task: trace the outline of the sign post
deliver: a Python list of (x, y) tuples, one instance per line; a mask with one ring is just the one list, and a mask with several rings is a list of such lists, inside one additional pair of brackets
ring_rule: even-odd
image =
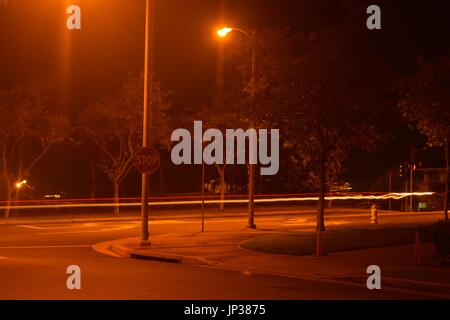
[(148, 175), (154, 174), (160, 167), (160, 154), (152, 147), (142, 147), (135, 155), (134, 160), (134, 164), (136, 168), (140, 171), (145, 179), (143, 179), (143, 191), (142, 198), (143, 202), (142, 206), (143, 210), (142, 215), (142, 245), (149, 246), (150, 242), (148, 241), (149, 237), (148, 214)]

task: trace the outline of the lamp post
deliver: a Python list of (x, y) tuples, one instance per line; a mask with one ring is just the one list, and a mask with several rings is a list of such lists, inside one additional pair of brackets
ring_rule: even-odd
[(411, 195), (410, 196), (410, 211), (413, 212), (413, 178), (414, 170), (415, 172), (417, 168), (416, 164), (412, 163), (410, 165), (410, 181), (409, 186), (410, 190), (409, 190)]
[[(254, 125), (253, 120), (253, 110), (255, 91), (255, 68), (256, 64), (255, 49), (255, 30), (251, 30), (247, 31), (243, 29), (239, 28), (229, 27), (225, 27), (217, 30), (217, 34), (220, 38), (224, 38), (228, 36), (231, 32), (236, 31), (244, 34), (251, 43), (251, 90), (250, 94), (251, 98), (250, 111), (250, 126), (253, 130)], [(256, 229), (256, 226), (254, 216), (254, 209), (255, 187), (255, 177), (256, 165), (249, 162), (248, 173), (249, 178), (248, 185), (249, 200), (248, 209), (248, 227), (252, 229)], [(249, 150), (250, 155), (255, 150)], [(251, 142), (250, 144), (250, 148), (253, 147)]]
[[(147, 147), (151, 144), (149, 139), (150, 93), (150, 65), (151, 61), (150, 56), (150, 46), (152, 25), (151, 20), (151, 0), (146, 0), (145, 42), (145, 55), (144, 78), (144, 83), (143, 128), (143, 147)], [(141, 246), (150, 246), (149, 237), (148, 213), (149, 209), (148, 189), (149, 185), (149, 175), (143, 172), (142, 177), (142, 192), (141, 196), (142, 200), (141, 206), (142, 228)]]
[(202, 163), (202, 177), (201, 181), (202, 185), (201, 193), (202, 201), (202, 223), (201, 230), (203, 234), (205, 231), (205, 164), (203, 160)]

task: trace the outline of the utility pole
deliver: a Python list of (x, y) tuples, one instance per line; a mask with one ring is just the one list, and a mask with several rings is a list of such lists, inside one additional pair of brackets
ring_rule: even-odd
[[(409, 198), (405, 197), (405, 212), (408, 212), (408, 199)], [(408, 193), (408, 181), (406, 177), (405, 178), (405, 193)]]
[(446, 167), (446, 179), (445, 194), (444, 211), (444, 215), (445, 221), (449, 221), (448, 213), (449, 207), (450, 196), (449, 192), (450, 186), (450, 164), (449, 159), (450, 161), (449, 154), (449, 142), (447, 138), (445, 145), (445, 149)]
[[(255, 187), (255, 177), (256, 165), (251, 163), (249, 165), (249, 183), (248, 185), (249, 197), (248, 214), (249, 218), (248, 227), (252, 229), (256, 229), (255, 221), (254, 216), (254, 209)], [(252, 30), (250, 35), (251, 47), (252, 52), (251, 53), (251, 104), (250, 109), (251, 129), (254, 129), (253, 112), (255, 97), (255, 69), (256, 65), (255, 46), (255, 30)], [(250, 141), (250, 147), (249, 154), (250, 152), (249, 163), (252, 157), (254, 150), (252, 151), (253, 145)]]
[(414, 211), (413, 208), (413, 194), (412, 196), (413, 190), (413, 176), (414, 166), (411, 162), (410, 169), (410, 181), (409, 185), (410, 189), (410, 210), (411, 212)]
[[(393, 193), (392, 192), (392, 170), (390, 170), (388, 174), (388, 184), (389, 194)], [(389, 211), (392, 211), (392, 200), (393, 199), (389, 198)]]
[(202, 227), (201, 229), (203, 234), (205, 231), (205, 164), (203, 160), (202, 162), (202, 184), (201, 188), (202, 200)]
[[(151, 17), (151, 0), (146, 0), (146, 10), (145, 33), (145, 55), (144, 78), (144, 95), (143, 118), (143, 146), (144, 148), (149, 146), (149, 132), (150, 110), (150, 66), (151, 58), (150, 60), (151, 51), (150, 46), (152, 26)], [(149, 199), (148, 195), (149, 179), (149, 174), (143, 172), (142, 177), (142, 192), (141, 196), (142, 200), (141, 207), (142, 229), (141, 246), (150, 246), (149, 237), (148, 213), (149, 209)]]

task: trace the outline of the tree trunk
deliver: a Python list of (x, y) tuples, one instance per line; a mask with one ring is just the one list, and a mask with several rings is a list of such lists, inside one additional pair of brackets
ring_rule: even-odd
[(96, 192), (97, 186), (97, 175), (96, 171), (97, 171), (96, 165), (97, 167), (96, 154), (96, 146), (93, 142), (89, 143), (89, 147), (90, 153), (89, 152), (90, 160), (90, 170), (91, 188), (90, 193), (91, 199), (95, 199), (97, 195)]
[[(334, 181), (333, 180), (335, 179), (328, 179), (328, 192), (332, 192), (331, 188), (333, 185)], [(329, 200), (328, 202), (327, 200), (327, 206), (329, 209), (332, 208), (333, 204), (333, 200)]]
[(11, 183), (9, 177), (8, 169), (7, 166), (6, 159), (2, 159), (2, 172), (5, 189), (5, 205), (4, 218), (7, 219), (10, 217), (12, 192)]
[(160, 172), (160, 195), (163, 195), (164, 193), (164, 172), (163, 165), (161, 165), (159, 170)]
[(120, 183), (116, 181), (113, 181), (114, 199), (114, 215), (119, 216), (120, 212), (119, 201), (119, 195)]
[(6, 191), (5, 204), (4, 218), (7, 219), (9, 219), (11, 213), (12, 197), (12, 192), (11, 187), (8, 187)]
[(328, 205), (328, 208), (332, 208), (333, 206), (333, 200), (329, 200), (328, 203), (327, 207)]
[(445, 221), (449, 221), (448, 213), (449, 207), (449, 199), (450, 179), (450, 172), (449, 153), (449, 148), (448, 139), (445, 146), (446, 167), (447, 170), (446, 175), (447, 173), (446, 180), (445, 199), (444, 211)]
[(225, 202), (224, 204), (225, 199), (226, 185), (225, 176), (226, 166), (225, 165), (221, 166), (217, 166), (221, 181), (220, 196), (220, 205), (219, 207), (220, 211), (224, 211)]
[(95, 161), (92, 157), (91, 159), (91, 195), (91, 199), (95, 199), (96, 197), (96, 166)]
[(319, 167), (319, 182), (320, 186), (319, 193), (319, 198), (317, 218), (317, 231), (324, 231), (326, 230), (324, 220), (325, 203), (326, 191), (326, 159), (325, 150), (323, 149), (321, 153)]

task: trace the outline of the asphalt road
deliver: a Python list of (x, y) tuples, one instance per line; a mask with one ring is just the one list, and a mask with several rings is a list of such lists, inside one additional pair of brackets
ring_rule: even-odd
[[(372, 291), (359, 287), (328, 282), (304, 280), (202, 267), (107, 257), (93, 251), (90, 246), (99, 242), (121, 238), (139, 236), (139, 221), (40, 224), (29, 224), (9, 226), (0, 226), (0, 299), (251, 299), (410, 299), (427, 298), (411, 294), (387, 291)], [(259, 228), (294, 230), (314, 230), (314, 214), (304, 214), (301, 219), (282, 214), (278, 216), (265, 216), (257, 220)], [(172, 219), (151, 222), (151, 234), (162, 234), (174, 232), (194, 232), (200, 228), (200, 221), (192, 219)], [(208, 220), (206, 226), (209, 231), (228, 230), (232, 228), (244, 228), (246, 219), (238, 216)], [(342, 226), (366, 223), (367, 217), (360, 214), (349, 214), (337, 213), (329, 216), (330, 225)], [(66, 286), (67, 275), (66, 270), (69, 265), (78, 265), (81, 269), (82, 289), (78, 291), (69, 291)], [(392, 216), (383, 218), (393, 223), (410, 219), (413, 223), (430, 218), (430, 216), (419, 216), (411, 218)]]

